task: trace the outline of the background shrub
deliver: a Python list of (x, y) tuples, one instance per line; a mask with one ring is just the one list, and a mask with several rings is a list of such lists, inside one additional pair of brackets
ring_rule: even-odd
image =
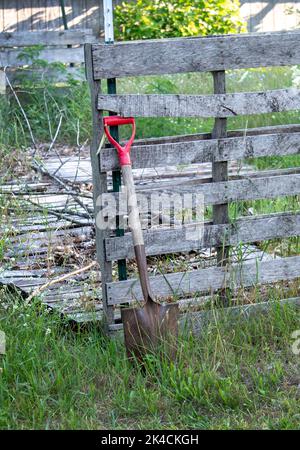
[(204, 35), (215, 34), (226, 34), (246, 31), (246, 25), (240, 15), (240, 7), (239, 0), (170, 0), (166, 1), (162, 0), (137, 0), (129, 2), (123, 2), (115, 8), (116, 39), (123, 40), (146, 39)]

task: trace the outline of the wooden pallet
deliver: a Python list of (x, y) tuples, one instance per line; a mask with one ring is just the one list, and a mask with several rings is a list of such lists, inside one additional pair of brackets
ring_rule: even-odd
[[(145, 231), (145, 246), (147, 255), (161, 255), (201, 249), (205, 244), (217, 247), (217, 266), (193, 271), (184, 271), (152, 276), (150, 282), (154, 293), (166, 300), (175, 293), (180, 297), (218, 290), (225, 295), (226, 287), (251, 286), (298, 278), (300, 274), (300, 255), (271, 261), (253, 262), (241, 261), (236, 265), (230, 258), (230, 247), (240, 243), (253, 243), (266, 240), (300, 235), (300, 214), (292, 212), (260, 217), (239, 217), (232, 224), (229, 219), (229, 205), (233, 202), (269, 199), (300, 194), (300, 168), (270, 171), (231, 174), (230, 167), (233, 161), (266, 156), (280, 156), (298, 154), (300, 149), (299, 125), (282, 126), (232, 132), (227, 131), (227, 119), (233, 117), (294, 111), (300, 109), (300, 90), (295, 88), (249, 92), (226, 92), (226, 70), (244, 69), (298, 64), (300, 60), (300, 30), (291, 32), (252, 34), (124, 42), (111, 45), (97, 44), (84, 46), (87, 75), (91, 90), (93, 121), (93, 140), (91, 148), (92, 176), (94, 186), (95, 212), (101, 212), (96, 199), (111, 189), (109, 172), (119, 170), (116, 152), (112, 149), (104, 149), (98, 157), (97, 151), (103, 130), (103, 116), (105, 112), (134, 117), (201, 117), (214, 119), (214, 127), (209, 135), (175, 136), (146, 140), (135, 145), (132, 149), (131, 157), (134, 169), (147, 171), (168, 166), (164, 174), (165, 178), (136, 186), (139, 192), (149, 199), (154, 192), (158, 194), (198, 194), (203, 196), (206, 205), (212, 205), (212, 222), (205, 224), (203, 236), (190, 241), (186, 239), (186, 226), (160, 229), (152, 229)], [(104, 310), (109, 324), (114, 327), (114, 305), (142, 298), (139, 280), (135, 278), (112, 280), (112, 262), (125, 260), (132, 255), (130, 247), (131, 234), (110, 236), (108, 230), (97, 230), (96, 235), (99, 262), (102, 273)], [(116, 78), (185, 73), (192, 72), (211, 72), (214, 90), (212, 95), (156, 94), (102, 94), (99, 81)], [(210, 177), (205, 180), (189, 170), (186, 177), (177, 178), (178, 173), (171, 173), (170, 166), (208, 163), (212, 169)]]

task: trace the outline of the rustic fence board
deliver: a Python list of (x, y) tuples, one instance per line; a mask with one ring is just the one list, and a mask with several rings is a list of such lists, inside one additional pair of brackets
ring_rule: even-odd
[[(228, 130), (227, 134), (227, 138), (232, 137), (238, 137), (253, 136), (265, 134), (289, 133), (296, 132), (300, 132), (300, 124), (287, 124), (289, 125), (284, 125), (266, 126), (264, 127)], [(167, 136), (139, 139), (135, 140), (135, 145), (140, 146), (158, 144), (163, 144), (168, 143), (168, 144), (180, 142), (188, 142), (198, 140), (202, 140), (211, 139), (211, 132), (207, 132), (203, 133), (187, 134), (179, 135)], [(104, 152), (104, 149), (100, 150)]]
[[(272, 156), (300, 154), (300, 132), (294, 133), (281, 133), (262, 135), (233, 137), (218, 139), (204, 139), (145, 145), (136, 145), (131, 148), (131, 156), (133, 168), (139, 168), (162, 167), (174, 165), (191, 164), (218, 161), (230, 161), (267, 156)], [(101, 169), (103, 172), (117, 169), (119, 165), (116, 149), (112, 148), (106, 148), (101, 150)]]
[[(297, 309), (300, 308), (300, 297), (293, 297), (295, 298), (280, 299), (279, 301), (273, 300), (230, 307), (218, 309), (218, 308), (208, 311), (187, 312), (180, 315), (180, 328), (185, 332), (191, 333), (195, 335), (199, 335), (206, 331), (206, 327), (212, 320), (215, 324), (219, 320), (224, 320), (225, 319), (235, 321), (238, 319), (247, 319), (251, 317), (257, 317), (258, 314), (267, 314), (274, 308), (279, 308), (283, 309), (287, 307), (293, 307)], [(112, 331), (119, 331), (123, 329), (122, 323), (115, 323), (108, 328)]]
[[(139, 186), (137, 190), (139, 195), (143, 195), (149, 199), (152, 193), (165, 194), (172, 194), (177, 193), (181, 195), (188, 193), (203, 194), (205, 205), (213, 205), (242, 200), (255, 200), (264, 198), (269, 199), (284, 196), (288, 196), (300, 194), (300, 175), (296, 169), (288, 170), (288, 175), (283, 175), (263, 176), (263, 172), (254, 174), (246, 178), (234, 179), (224, 182), (204, 183), (200, 180), (194, 179), (180, 183), (176, 180), (171, 182), (162, 183), (147, 186)], [(110, 195), (117, 195), (110, 192)], [(276, 171), (271, 171), (271, 173), (276, 173)]]
[[(230, 224), (215, 224), (207, 223), (203, 224), (203, 232), (199, 233), (200, 239), (192, 239), (192, 234), (195, 227), (179, 227), (163, 229), (145, 230), (144, 235), (145, 246), (147, 255), (157, 255), (180, 252), (195, 251), (205, 248), (221, 245), (237, 245), (242, 242), (245, 243), (252, 243), (277, 238), (285, 238), (298, 235), (300, 234), (300, 214), (290, 213), (279, 213), (279, 214), (242, 218)], [(106, 239), (105, 246), (106, 259), (110, 261), (126, 258), (134, 258), (131, 233), (129, 233), (122, 237), (114, 237)]]
[(297, 309), (300, 308), (300, 297), (296, 297), (294, 298), (281, 299), (277, 301), (270, 300), (265, 302), (255, 303), (219, 309), (215, 309), (211, 311), (190, 312), (183, 315), (180, 322), (182, 328), (196, 335), (200, 335), (205, 329), (205, 325), (209, 324), (210, 322), (217, 323), (217, 321), (226, 319), (228, 320), (247, 319), (251, 317), (257, 317), (258, 314), (267, 314), (273, 309), (278, 309), (278, 307), (283, 310), (287, 306), (293, 307)]
[(85, 29), (83, 30), (80, 29), (76, 30), (50, 31), (36, 31), (30, 32), (26, 31), (22, 32), (0, 32), (0, 47), (21, 47), (39, 45), (52, 46), (75, 45), (96, 42), (96, 39), (91, 29)]
[[(67, 63), (84, 63), (84, 56), (83, 47), (77, 47), (75, 48), (68, 48), (67, 50), (63, 48), (55, 48), (43, 49), (39, 54), (39, 59), (47, 60), (48, 63), (60, 62)], [(31, 64), (31, 61), (27, 59), (20, 56), (21, 50), (8, 50), (6, 51), (0, 51), (0, 67), (12, 66), (13, 67), (18, 67)]]
[[(299, 277), (300, 271), (300, 256), (296, 256), (268, 261), (253, 262), (223, 267), (215, 267), (187, 272), (182, 272), (150, 277), (150, 282), (153, 293), (157, 298), (164, 298), (170, 296), (183, 296), (212, 291), (225, 288), (251, 287), (257, 284), (266, 284), (284, 280), (291, 280)], [(121, 304), (130, 300), (136, 300), (141, 301), (143, 297), (138, 278), (129, 280), (110, 283), (106, 285), (107, 290), (108, 302), (111, 305)]]
[(141, 95), (132, 94), (126, 95), (104, 95), (100, 94), (98, 97), (98, 108), (101, 110), (113, 111), (124, 116), (145, 117), (215, 117), (222, 118), (231, 117), (239, 115), (247, 115), (288, 111), (300, 109), (300, 90), (294, 88), (259, 92), (248, 92), (228, 94), (200, 95), (145, 94)]
[(205, 72), (234, 69), (300, 64), (300, 30), (290, 32), (246, 34), (214, 36), (198, 38), (185, 38), (138, 41), (119, 43), (109, 46), (103, 44), (93, 45), (94, 79), (131, 76), (165, 74), (192, 72)]

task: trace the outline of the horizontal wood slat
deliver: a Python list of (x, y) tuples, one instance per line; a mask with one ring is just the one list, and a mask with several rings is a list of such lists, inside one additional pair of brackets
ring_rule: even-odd
[(92, 29), (76, 29), (72, 30), (53, 31), (9, 32), (0, 32), (0, 47), (20, 47), (38, 45), (54, 46), (55, 45), (61, 46), (66, 45), (74, 45), (97, 42), (97, 40), (93, 33)]
[(76, 80), (85, 82), (86, 78), (84, 70), (80, 67), (75, 67), (65, 66), (64, 70), (62, 71), (49, 67), (45, 69), (39, 69), (17, 68), (9, 68), (6, 70), (6, 74), (10, 81), (12, 85), (18, 85), (22, 84), (25, 80), (34, 82), (38, 82), (44, 80), (50, 81), (54, 83), (59, 83), (68, 81), (68, 78), (71, 77)]
[[(189, 272), (182, 272), (150, 277), (150, 282), (153, 293), (158, 298), (164, 298), (172, 295), (181, 296), (211, 291), (227, 287), (234, 289), (240, 286), (249, 287), (258, 284), (264, 284), (284, 280), (291, 280), (300, 277), (300, 256), (296, 256), (268, 261), (255, 262), (240, 264), (224, 267), (215, 267)], [(108, 299), (108, 303), (112, 305), (124, 303), (134, 300), (142, 300), (142, 294), (139, 281), (137, 279), (110, 283), (106, 285)]]
[(165, 74), (192, 72), (201, 72), (260, 67), (300, 64), (300, 30), (290, 32), (260, 33), (215, 36), (196, 38), (183, 38), (156, 40), (148, 40), (117, 43), (109, 46), (102, 44), (92, 45), (94, 73), (94, 79), (131, 76)]
[[(296, 133), (284, 133), (250, 136), (231, 137), (222, 139), (202, 139), (184, 142), (176, 142), (147, 145), (137, 145), (132, 147), (131, 152), (131, 157), (133, 168), (165, 167), (169, 165), (192, 164), (217, 161), (229, 161), (266, 156), (272, 156), (294, 154), (300, 154), (300, 132)], [(100, 154), (100, 161), (101, 170), (104, 172), (119, 168), (119, 163), (117, 153), (114, 148), (104, 148)]]
[[(279, 125), (245, 129), (228, 130), (227, 134), (227, 138), (232, 137), (236, 137), (253, 136), (265, 134), (270, 134), (300, 132), (300, 124), (289, 124), (287, 125)], [(204, 133), (186, 134), (180, 135), (166, 136), (149, 138), (139, 139), (134, 140), (136, 146), (170, 143), (183, 142), (188, 142), (192, 141), (199, 140), (211, 139), (211, 132), (206, 132)]]
[[(148, 230), (144, 231), (144, 238), (147, 255), (157, 255), (170, 253), (183, 252), (221, 245), (236, 245), (240, 243), (251, 243), (276, 238), (285, 238), (300, 235), (300, 214), (288, 213), (277, 214), (255, 217), (249, 217), (240, 219), (231, 224), (222, 224), (214, 225), (210, 223), (206, 223), (203, 228), (203, 232), (200, 239), (196, 239), (188, 232), (193, 232), (193, 228), (185, 227), (164, 229)], [(126, 258), (134, 258), (131, 232), (122, 237), (107, 238), (105, 242), (105, 252), (107, 260), (111, 261)]]
[(247, 92), (227, 94), (220, 94), (206, 95), (146, 94), (138, 95), (134, 94), (122, 95), (106, 95), (100, 94), (98, 97), (98, 106), (99, 110), (112, 111), (124, 116), (145, 117), (216, 117), (221, 118), (232, 117), (238, 115), (247, 115), (288, 111), (300, 109), (300, 90), (294, 88), (259, 92)]
[(224, 308), (215, 308), (212, 310), (204, 311), (190, 312), (183, 314), (180, 323), (182, 327), (195, 335), (199, 335), (205, 331), (205, 326), (213, 321), (214, 324), (219, 320), (230, 319), (232, 322), (233, 327), (237, 319), (247, 319), (251, 317), (257, 318), (260, 315), (266, 315), (276, 308), (277, 312), (279, 307), (284, 313), (284, 309), (287, 306), (295, 308), (296, 310), (300, 308), (300, 297), (291, 298), (276, 300), (271, 300), (259, 303), (254, 303)]
[[(294, 297), (285, 299), (265, 301), (265, 302), (247, 304), (224, 308), (214, 308), (213, 310), (190, 312), (180, 314), (180, 328), (196, 335), (200, 335), (206, 330), (205, 326), (213, 321), (215, 324), (217, 320), (224, 320), (224, 318), (232, 320), (241, 319), (247, 319), (254, 316), (257, 317), (258, 314), (267, 314), (274, 308), (279, 308), (283, 309), (287, 306), (293, 307), (297, 309), (300, 308), (300, 297)], [(109, 331), (118, 331), (123, 329), (123, 323), (116, 323), (109, 326)]]
[[(76, 48), (49, 48), (41, 50), (39, 54), (39, 59), (45, 60), (51, 63), (55, 62), (72, 63), (84, 63), (84, 56), (83, 47), (78, 47)], [(0, 51), (0, 67), (4, 67), (9, 66), (14, 67), (18, 67), (31, 64), (31, 61), (26, 58), (20, 57), (21, 50), (9, 50), (5, 51)]]
[[(137, 190), (139, 195), (145, 195), (145, 198), (150, 198), (151, 194), (167, 194), (171, 195), (177, 193), (181, 195), (185, 193), (192, 193), (204, 195), (204, 205), (213, 205), (242, 200), (252, 200), (272, 198), (283, 196), (288, 196), (300, 194), (300, 174), (296, 168), (285, 175), (281, 175), (263, 176), (263, 173), (258, 172), (246, 178), (236, 179), (225, 182), (204, 183), (200, 180), (194, 179), (182, 182), (172, 181), (170, 184), (166, 183), (159, 186), (155, 185), (149, 187), (141, 185)], [(271, 171), (271, 173), (274, 173), (282, 171)], [(118, 194), (109, 193), (116, 196)]]

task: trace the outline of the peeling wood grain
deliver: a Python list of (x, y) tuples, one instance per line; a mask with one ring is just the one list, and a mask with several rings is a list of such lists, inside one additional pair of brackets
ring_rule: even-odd
[[(250, 287), (259, 284), (267, 284), (282, 280), (291, 280), (300, 277), (300, 256), (294, 256), (275, 260), (240, 264), (235, 264), (231, 266), (221, 267), (215, 267), (187, 272), (181, 272), (168, 274), (161, 276), (154, 276), (150, 277), (150, 282), (153, 293), (157, 298), (163, 298), (171, 296), (176, 296), (180, 297), (193, 294), (213, 291), (218, 289), (229, 288), (234, 289), (241, 286), (246, 287)], [(143, 298), (139, 281), (135, 279), (123, 281), (108, 283), (107, 287), (108, 297), (108, 303), (111, 305), (121, 304), (130, 299), (141, 301)]]
[(300, 90), (295, 88), (255, 92), (249, 92), (222, 94), (204, 95), (162, 94), (147, 94), (107, 95), (99, 94), (98, 99), (98, 110), (112, 111), (123, 116), (144, 117), (212, 117), (225, 118), (240, 115), (248, 115), (266, 113), (282, 112), (300, 109)]
[(92, 29), (74, 29), (72, 30), (49, 31), (47, 30), (43, 31), (5, 32), (0, 32), (0, 47), (20, 47), (40, 45), (51, 46), (76, 45), (88, 43), (94, 43), (97, 41)]
[(109, 46), (102, 44), (93, 45), (92, 49), (93, 55), (94, 77), (96, 79), (131, 76), (166, 74), (192, 72), (207, 72), (223, 70), (273, 66), (293, 65), (300, 63), (300, 30), (295, 31), (268, 33), (258, 33), (214, 36), (195, 38), (181, 38), (137, 41), (116, 43)]
[[(241, 218), (230, 224), (213, 224), (209, 223), (203, 224), (203, 233), (200, 233), (200, 239), (191, 239), (192, 235), (188, 233), (194, 231), (192, 227), (179, 227), (164, 229), (144, 230), (144, 236), (145, 246), (147, 255), (156, 255), (172, 253), (192, 251), (197, 251), (201, 249), (221, 245), (237, 245), (242, 242), (247, 243), (257, 242), (275, 238), (285, 238), (300, 235), (300, 214), (290, 213), (278, 213), (264, 216)], [(105, 247), (106, 258), (111, 261), (123, 258), (134, 258), (134, 253), (132, 243), (131, 233), (127, 233), (124, 237), (120, 237), (106, 238)]]
[[(300, 154), (300, 132), (290, 133), (278, 133), (262, 135), (247, 135), (249, 131), (248, 129), (245, 136), (229, 137), (222, 139), (202, 139), (187, 141), (170, 142), (164, 143), (137, 145), (133, 146), (131, 150), (131, 156), (133, 168), (139, 168), (162, 167), (174, 165), (193, 164), (217, 161), (230, 161), (267, 156), (272, 156)], [(115, 149), (111, 148), (106, 148), (101, 150), (101, 167), (102, 171), (108, 171), (113, 170), (119, 167), (118, 157)]]

